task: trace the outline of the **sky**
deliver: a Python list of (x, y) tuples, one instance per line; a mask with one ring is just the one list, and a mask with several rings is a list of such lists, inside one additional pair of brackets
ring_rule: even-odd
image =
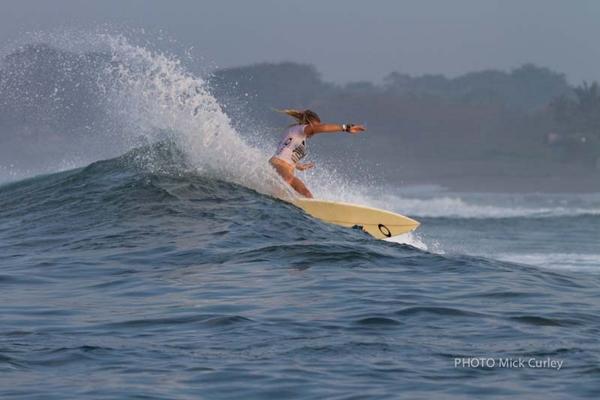
[(600, 1), (590, 0), (565, 1), (547, 0), (337, 0), (237, 0), (202, 1), (182, 0), (161, 1), (143, 0), (52, 0), (0, 0), (0, 47), (30, 31), (50, 31), (68, 28), (86, 29), (109, 24), (115, 31), (142, 28), (151, 35), (161, 31), (176, 41), (179, 48), (193, 48), (192, 54), (206, 64), (208, 68), (238, 66), (261, 62), (295, 61), (315, 65), (326, 80), (342, 83), (363, 80), (378, 82), (393, 70), (413, 75), (440, 74), (455, 76), (468, 72), (491, 68), (508, 70), (530, 62), (564, 73), (572, 84), (600, 79), (600, 47), (596, 44), (600, 35)]

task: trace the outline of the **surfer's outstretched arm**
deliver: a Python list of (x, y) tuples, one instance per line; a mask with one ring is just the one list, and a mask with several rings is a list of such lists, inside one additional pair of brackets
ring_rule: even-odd
[(307, 136), (312, 136), (318, 133), (334, 133), (339, 132), (358, 133), (366, 130), (363, 125), (346, 124), (330, 124), (312, 123), (305, 126), (304, 131)]

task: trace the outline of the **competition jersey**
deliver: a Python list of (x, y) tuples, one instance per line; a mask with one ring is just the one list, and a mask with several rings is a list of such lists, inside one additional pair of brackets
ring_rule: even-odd
[(308, 125), (295, 125), (288, 128), (285, 132), (285, 134), (278, 146), (277, 150), (274, 156), (275, 157), (294, 165), (307, 155), (307, 136), (304, 132), (304, 128)]

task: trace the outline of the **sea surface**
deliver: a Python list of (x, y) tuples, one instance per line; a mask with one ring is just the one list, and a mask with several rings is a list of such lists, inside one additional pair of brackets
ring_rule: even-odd
[[(597, 397), (600, 390), (600, 314), (600, 197), (596, 195), (511, 195), (443, 194), (447, 198), (407, 197), (388, 204), (390, 209), (408, 211), (424, 225), (406, 240), (414, 245), (376, 240), (361, 232), (320, 223), (284, 202), (231, 183), (177, 171), (158, 173), (140, 167), (129, 156), (97, 162), (83, 168), (19, 181), (0, 187), (0, 396), (4, 398), (307, 398), (422, 398), (509, 397), (534, 398)], [(563, 362), (562, 368), (456, 368), (455, 359), (469, 357), (550, 359)], [(454, 211), (432, 207), (437, 203), (454, 204)], [(429, 204), (433, 212), (418, 212)]]
[(237, 132), (202, 80), (182, 70), (176, 61), (118, 38), (102, 36), (116, 69), (108, 72), (113, 86), (106, 92), (120, 136), (144, 135), (146, 144), (125, 140), (114, 156), (102, 156), (96, 147), (86, 157), (92, 160), (70, 168), (51, 168), (25, 177), (12, 173), (0, 187), (0, 399), (197, 399), (408, 399), (521, 398), (530, 399), (599, 398), (600, 392), (600, 194), (455, 193), (433, 185), (406, 187), (369, 186), (320, 170), (305, 176), (317, 197), (367, 204), (405, 214), (423, 223), (415, 233), (381, 242), (359, 231), (325, 224), (273, 196), (284, 189), (266, 163), (274, 143), (248, 145), (243, 132)]

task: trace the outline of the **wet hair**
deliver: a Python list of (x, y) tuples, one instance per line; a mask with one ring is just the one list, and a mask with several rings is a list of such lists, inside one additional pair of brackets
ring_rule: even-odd
[(304, 110), (288, 109), (284, 109), (282, 110), (276, 110), (282, 113), (289, 115), (297, 121), (297, 123), (302, 125), (309, 124), (312, 122), (320, 123), (321, 122), (320, 118), (317, 113), (313, 111), (308, 109)]

